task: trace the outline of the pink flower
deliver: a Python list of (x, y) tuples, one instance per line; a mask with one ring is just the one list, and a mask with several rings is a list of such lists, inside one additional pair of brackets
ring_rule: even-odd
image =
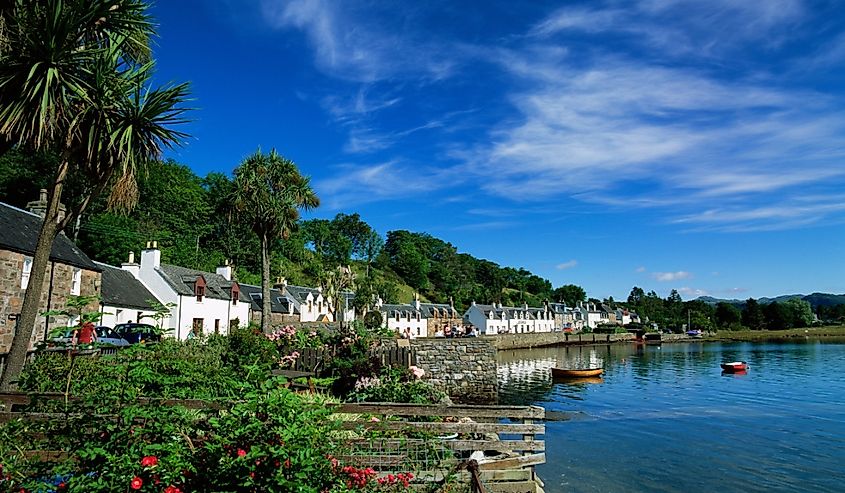
[(243, 449), (238, 449), (237, 452), (238, 457), (243, 457), (248, 453)]
[(130, 488), (134, 490), (140, 490), (143, 485), (143, 481), (140, 477), (136, 476), (131, 480), (130, 484)]
[(182, 493), (182, 491), (177, 487), (170, 485), (172, 486), (168, 486), (164, 491), (164, 493)]
[(373, 415), (370, 419), (370, 422), (380, 422), (380, 419), (374, 416)]

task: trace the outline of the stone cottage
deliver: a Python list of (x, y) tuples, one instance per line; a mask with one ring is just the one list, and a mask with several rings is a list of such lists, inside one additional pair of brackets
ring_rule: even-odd
[[(33, 258), (42, 221), (41, 215), (23, 210), (0, 202), (0, 353), (9, 351), (31, 273)], [(92, 296), (100, 294), (102, 269), (92, 261), (61, 232), (55, 239), (49, 258), (39, 313), (53, 310), (64, 309), (69, 296)], [(39, 316), (33, 334), (32, 343), (45, 339), (54, 327), (67, 326), (68, 320), (64, 318)], [(27, 204), (32, 211), (45, 211), (47, 202), (46, 191), (42, 191), (40, 200)], [(100, 308), (95, 301), (90, 308), (94, 312)]]

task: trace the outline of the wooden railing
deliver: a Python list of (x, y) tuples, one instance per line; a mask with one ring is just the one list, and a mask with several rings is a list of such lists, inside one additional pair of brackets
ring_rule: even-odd
[[(534, 406), (424, 405), (389, 403), (337, 404), (334, 413), (342, 419), (341, 428), (351, 435), (347, 440), (351, 452), (342, 458), (349, 464), (372, 467), (382, 475), (401, 472), (413, 472), (418, 484), (432, 485), (452, 480), (471, 485), (475, 492), (533, 492), (542, 491), (542, 483), (535, 473), (535, 466), (545, 462), (545, 441), (537, 437), (545, 433), (545, 409)], [(24, 394), (20, 393), (0, 393), (0, 423), (16, 419), (32, 421), (55, 421), (68, 419), (69, 415), (62, 413), (32, 413), (19, 411), (37, 400), (78, 400), (61, 393)], [(233, 401), (217, 401), (143, 398), (139, 402), (162, 405), (175, 405), (210, 411), (232, 407)], [(36, 451), (34, 455), (44, 460), (59, 460), (65, 457), (61, 451)]]

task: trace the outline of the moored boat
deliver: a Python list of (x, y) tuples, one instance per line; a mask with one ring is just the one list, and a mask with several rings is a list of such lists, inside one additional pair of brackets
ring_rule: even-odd
[(687, 331), (687, 335), (692, 338), (698, 339), (703, 338), (703, 334), (702, 330), (695, 329)]
[(579, 369), (573, 369), (551, 368), (552, 377), (569, 378), (578, 378), (593, 377), (601, 375), (603, 372), (603, 368)]
[(723, 371), (732, 373), (737, 372), (743, 372), (747, 370), (748, 366), (746, 362), (742, 361), (736, 361), (738, 362), (723, 363), (720, 365)]

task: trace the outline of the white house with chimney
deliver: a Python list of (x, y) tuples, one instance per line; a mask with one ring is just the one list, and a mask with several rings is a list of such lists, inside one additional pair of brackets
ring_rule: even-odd
[(481, 335), (511, 334), (552, 332), (555, 326), (555, 319), (554, 314), (548, 306), (538, 307), (528, 307), (527, 304), (520, 307), (508, 307), (501, 304), (484, 305), (473, 302), (464, 315), (464, 321), (478, 328)]
[(232, 269), (229, 264), (217, 268), (215, 273), (207, 272), (161, 263), (161, 253), (156, 242), (151, 242), (142, 250), (140, 264), (133, 263), (130, 256), (130, 262), (122, 264), (122, 268), (140, 280), (163, 304), (174, 303), (170, 316), (163, 321), (163, 326), (172, 330), (171, 335), (179, 339), (188, 339), (189, 335), (228, 334), (229, 328), (249, 324), (251, 300), (241, 292), (240, 287), (236, 281), (232, 279)]
[(384, 326), (402, 336), (409, 334), (411, 338), (428, 337), (428, 319), (424, 317), (419, 299), (415, 299), (413, 303), (409, 304), (385, 304), (378, 298), (375, 309), (381, 312)]

